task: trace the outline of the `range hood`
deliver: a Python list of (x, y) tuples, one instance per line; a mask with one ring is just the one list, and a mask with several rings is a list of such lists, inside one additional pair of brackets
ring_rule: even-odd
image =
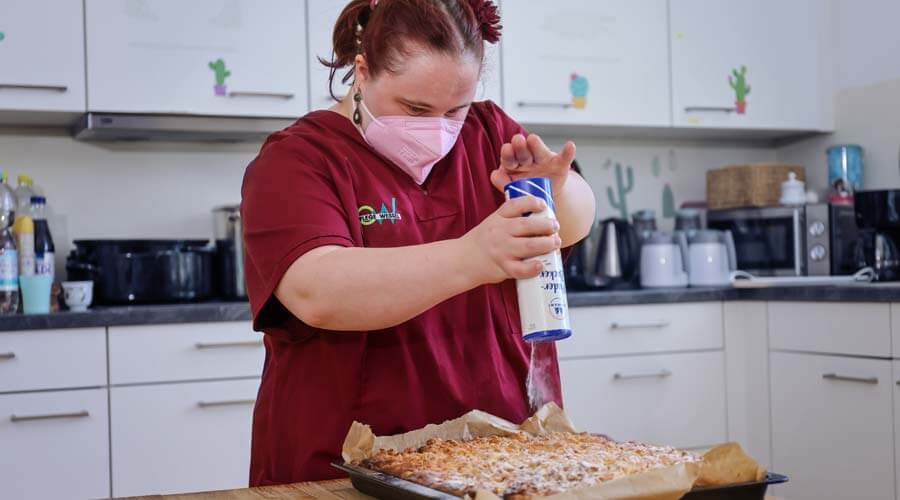
[(191, 142), (260, 142), (273, 132), (280, 130), (293, 123), (293, 119), (182, 115), (101, 113), (93, 112), (82, 116), (73, 128), (73, 137), (79, 140), (94, 141), (168, 141)]

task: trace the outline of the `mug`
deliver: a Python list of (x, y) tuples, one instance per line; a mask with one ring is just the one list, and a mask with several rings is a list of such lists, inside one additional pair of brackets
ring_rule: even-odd
[(26, 314), (46, 314), (50, 312), (50, 299), (53, 277), (49, 275), (25, 275), (19, 277), (20, 286), (22, 291), (23, 311)]
[(81, 312), (86, 311), (92, 302), (93, 288), (93, 281), (68, 281), (62, 283), (64, 296), (64, 300), (68, 308), (72, 311)]

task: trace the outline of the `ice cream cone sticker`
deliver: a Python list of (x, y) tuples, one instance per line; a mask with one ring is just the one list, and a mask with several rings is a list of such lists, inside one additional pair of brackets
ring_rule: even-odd
[(215, 61), (212, 61), (208, 63), (209, 68), (215, 73), (214, 95), (219, 96), (225, 96), (227, 93), (227, 86), (224, 84), (227, 77), (231, 76), (231, 72), (227, 70), (223, 59), (220, 58)]
[(584, 109), (586, 106), (586, 97), (589, 87), (587, 79), (583, 76), (581, 76), (576, 73), (572, 73), (570, 76), (570, 91), (572, 95), (572, 106), (577, 109)]
[(739, 70), (735, 69), (732, 70), (732, 74), (728, 78), (729, 84), (735, 93), (735, 110), (737, 114), (745, 114), (747, 102), (746, 101), (746, 97), (750, 92), (751, 88), (746, 81), (746, 75), (747, 67), (742, 65)]

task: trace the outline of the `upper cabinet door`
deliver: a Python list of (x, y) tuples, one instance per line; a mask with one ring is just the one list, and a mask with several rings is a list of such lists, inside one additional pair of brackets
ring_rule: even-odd
[(0, 110), (48, 111), (61, 112), (85, 112), (84, 71), (84, 35), (82, 2), (69, 0), (29, 0), (25, 1), (3, 1), (0, 17)]
[(700, 127), (819, 130), (828, 128), (827, 119), (829, 104), (826, 94), (829, 88), (828, 69), (823, 59), (827, 14), (825, 3), (818, 0), (760, 0), (751, 4), (735, 0), (727, 0), (713, 4), (705, 0), (671, 0), (671, 24), (673, 115), (675, 126)]
[(268, 0), (264, 6), (249, 0), (86, 0), (86, 16), (88, 67), (88, 106), (91, 111), (282, 117), (298, 117), (307, 111), (305, 9), (303, 0)]
[(503, 81), (505, 109), (515, 118), (524, 123), (645, 126), (670, 126), (670, 114), (667, 0), (630, 1), (626, 0), (558, 0), (551, 2), (510, 1), (504, 2), (503, 35)]
[[(335, 102), (329, 93), (328, 82), (330, 69), (322, 64), (319, 59), (330, 61), (332, 56), (332, 36), (335, 23), (348, 0), (308, 0), (309, 64), (310, 109), (321, 109), (329, 107)], [(490, 99), (499, 104), (501, 103), (500, 48), (495, 44), (485, 44), (485, 57), (481, 80), (476, 90), (474, 98), (477, 101)], [(336, 97), (341, 98), (348, 93), (350, 85), (340, 83), (349, 68), (342, 68), (336, 73), (332, 89)]]
[[(331, 61), (332, 55), (332, 34), (339, 15), (349, 0), (308, 0), (308, 18), (307, 22), (309, 38), (309, 52), (308, 56), (310, 68), (309, 74), (310, 106), (311, 110), (327, 108), (335, 103), (329, 92), (328, 83), (330, 69), (322, 64), (319, 59)], [(349, 68), (344, 68), (337, 71), (332, 89), (335, 96), (342, 99), (349, 91), (349, 85), (341, 84), (341, 80)]]

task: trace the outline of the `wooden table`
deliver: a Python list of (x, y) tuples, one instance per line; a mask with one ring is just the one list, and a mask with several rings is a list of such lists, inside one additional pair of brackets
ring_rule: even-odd
[[(284, 485), (184, 494), (168, 495), (154, 495), (138, 497), (133, 496), (131, 500), (248, 500), (309, 499), (336, 500), (373, 500), (373, 498), (354, 489), (348, 479), (326, 481), (297, 483)], [(765, 500), (780, 500), (775, 497), (767, 496)]]

